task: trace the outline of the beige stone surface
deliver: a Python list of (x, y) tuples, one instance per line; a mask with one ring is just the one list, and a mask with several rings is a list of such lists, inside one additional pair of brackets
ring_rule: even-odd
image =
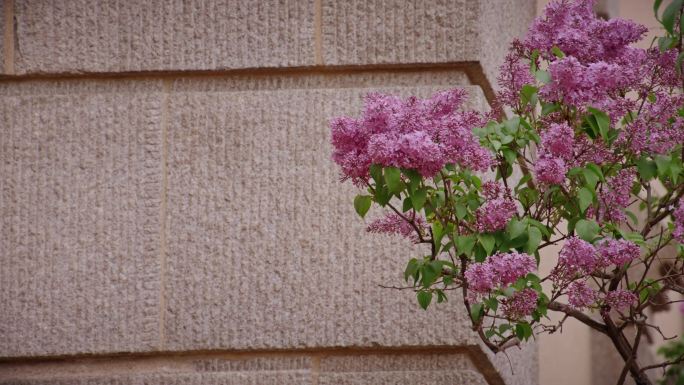
[(465, 352), (432, 353), (424, 351), (409, 353), (380, 353), (358, 352), (303, 355), (232, 356), (169, 356), (157, 358), (115, 358), (108, 361), (95, 359), (67, 360), (60, 363), (36, 363), (32, 365), (7, 363), (0, 363), (0, 384), (7, 385), (117, 384), (163, 385), (168, 384), (265, 384), (298, 384), (379, 384), (441, 384), (474, 385), (488, 383)]
[[(42, 82), (2, 83), (0, 89), (0, 244), (2, 260), (0, 268), (0, 357), (151, 350), (158, 345), (159, 283), (159, 231), (161, 179), (161, 83), (154, 81), (137, 82), (116, 82), (72, 83), (67, 87)], [(109, 92), (98, 92), (103, 86)]]
[(6, 30), (5, 32), (6, 26), (5, 17), (6, 9), (5, 11), (6, 6), (5, 1), (0, 1), (0, 74), (4, 74), (6, 70), (5, 67), (5, 38)]
[(421, 354), (397, 354), (342, 356), (331, 356), (322, 358), (320, 364), (319, 384), (342, 384), (346, 385), (379, 384), (414, 384), (418, 383), (441, 384), (486, 384), (484, 377), (478, 371), (467, 355), (454, 353), (440, 354), (423, 353)]
[(323, 60), (326, 65), (480, 62), (490, 83), (494, 84), (498, 67), (501, 63), (510, 41), (515, 37), (521, 37), (535, 14), (536, 1), (530, 0), (502, 0), (484, 1), (450, 0), (407, 1), (401, 0), (354, 0), (346, 1), (322, 0), (323, 38)]
[(44, 1), (40, 0), (16, 0), (15, 10), (17, 38), (16, 69), (18, 74), (37, 73), (109, 72), (212, 70), (241, 68), (294, 67), (314, 64), (314, 0), (272, 0), (255, 2), (231, 0), (158, 1), (138, 0), (92, 2), (85, 0)]
[[(322, 88), (225, 92), (182, 92), (171, 95), (169, 111), (167, 236), (168, 246), (165, 328), (167, 348), (173, 350), (226, 348), (243, 349), (342, 346), (383, 346), (462, 345), (474, 340), (467, 328), (467, 320), (456, 301), (425, 312), (415, 305), (414, 293), (380, 288), (379, 284), (402, 285), (401, 272), (412, 255), (406, 252), (406, 240), (368, 235), (350, 203), (358, 191), (351, 183), (340, 184), (338, 170), (330, 159), (328, 118), (343, 114), (359, 114), (362, 97), (370, 88)], [(389, 88), (396, 94), (426, 96), (445, 86)], [(427, 323), (450, 324), (448, 328), (425, 328)]]
[[(0, 303), (6, 306), (0, 314), (0, 358), (137, 352), (260, 351), (341, 348), (465, 347), (470, 355), (479, 348), (457, 297), (426, 312), (419, 309), (412, 292), (381, 289), (377, 284), (402, 284), (400, 274), (411, 255), (402, 239), (367, 235), (364, 222), (353, 212), (354, 185), (340, 183), (338, 170), (330, 159), (328, 118), (344, 114), (359, 115), (363, 94), (372, 90), (422, 96), (461, 84), (470, 91), (469, 108), (485, 109), (487, 104), (480, 88), (469, 84), (461, 71), (406, 71), (194, 77), (158, 80), (50, 80), (0, 83), (0, 124), (5, 127), (0, 142), (0, 244), (5, 251), (0, 272)], [(486, 366), (492, 379), (490, 359), (479, 353), (476, 366), (445, 356), (428, 360), (435, 368), (428, 373), (408, 368), (430, 366), (411, 359), (359, 358), (321, 360), (319, 383), (438, 383), (484, 383), (480, 372)], [(234, 363), (209, 362), (173, 375), (162, 369), (110, 372), (106, 370), (78, 374), (59, 372), (60, 376), (17, 375), (28, 384), (53, 383), (308, 383), (308, 369), (274, 366), (265, 374), (261, 363), (237, 370)], [(518, 373), (520, 384), (533, 382), (537, 372)], [(498, 360), (495, 365), (502, 376), (508, 368)], [(535, 351), (525, 351), (523, 359), (530, 360)], [(197, 375), (198, 367), (210, 368)]]

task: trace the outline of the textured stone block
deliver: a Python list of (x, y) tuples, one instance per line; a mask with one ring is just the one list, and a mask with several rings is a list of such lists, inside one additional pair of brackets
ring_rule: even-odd
[(55, 82), (3, 83), (0, 87), (0, 232), (1, 263), (0, 268), (0, 357), (150, 350), (159, 343), (159, 233), (161, 177), (161, 84), (157, 82), (123, 82)]
[(321, 385), (350, 385), (375, 384), (379, 385), (390, 384), (460, 384), (464, 385), (487, 384), (483, 376), (476, 369), (468, 357), (463, 354), (424, 354), (402, 354), (339, 356), (324, 357), (321, 361), (319, 383)]
[(535, 0), (496, 0), (492, 1), (450, 0), (407, 1), (403, 0), (352, 0), (346, 1), (322, 0), (323, 34), (323, 61), (327, 65), (424, 63), (479, 62), (491, 84), (495, 83), (496, 68), (501, 64), (509, 43), (513, 37), (522, 36), (530, 20), (535, 16)]
[[(350, 203), (358, 190), (349, 183), (339, 183), (339, 171), (330, 159), (328, 119), (339, 114), (359, 114), (362, 97), (370, 88), (297, 88), (282, 90), (174, 92), (170, 101), (168, 160), (168, 213), (167, 218), (168, 266), (166, 293), (165, 335), (168, 349), (248, 349), (353, 346), (474, 345), (466, 316), (456, 300), (424, 312), (417, 306), (413, 292), (382, 289), (379, 284), (404, 284), (400, 276), (408, 259), (427, 250), (408, 253), (406, 240), (368, 235)], [(381, 88), (398, 94), (423, 96), (454, 85)], [(482, 95), (477, 87), (469, 87), (477, 106)], [(428, 324), (449, 326), (444, 328), (424, 327)], [(213, 89), (226, 89), (218, 84)]]
[(5, 65), (5, 35), (6, 31), (5, 14), (7, 12), (5, 9), (7, 6), (5, 1), (0, 1), (0, 74), (4, 74), (6, 70)]
[(234, 0), (196, 0), (188, 1), (142, 0), (90, 2), (86, 0), (61, 0), (48, 2), (40, 0), (16, 0), (17, 37), (18, 47), (16, 58), (17, 73), (108, 72), (152, 71), (159, 70), (211, 70), (259, 67), (292, 67), (314, 64), (314, 0), (273, 0), (254, 2)]

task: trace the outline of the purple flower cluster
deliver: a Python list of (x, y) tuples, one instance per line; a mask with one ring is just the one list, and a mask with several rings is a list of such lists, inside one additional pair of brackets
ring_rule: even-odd
[[(506, 105), (513, 106), (518, 105), (520, 98), (520, 92), (523, 86), (527, 84), (535, 84), (536, 82), (530, 71), (530, 66), (528, 62), (522, 59), (519, 52), (510, 52), (505, 58), (504, 64), (499, 67), (500, 72), (497, 81), (501, 90), (497, 95), (498, 102)], [(514, 47), (519, 46), (519, 42), (514, 42)]]
[(677, 207), (673, 213), (674, 223), (675, 227), (672, 234), (676, 241), (681, 242), (679, 243), (684, 243), (684, 197), (678, 203)]
[(464, 274), (470, 290), (478, 294), (485, 294), (489, 292), (493, 289), (500, 286), (507, 286), (513, 283), (519, 278), (524, 276), (536, 269), (536, 261), (530, 256), (523, 253), (512, 252), (510, 253), (499, 253), (489, 257), (485, 262), (471, 264), (467, 269)]
[(565, 243), (560, 251), (558, 264), (556, 268), (555, 275), (562, 277), (573, 276), (578, 274), (585, 275), (594, 271), (600, 265), (599, 257), (594, 246), (578, 237), (570, 237)]
[(369, 165), (376, 164), (416, 170), (425, 177), (432, 177), (447, 164), (456, 164), (472, 170), (484, 171), (494, 163), (493, 155), (479, 143), (479, 139), (473, 135), (472, 129), (483, 125), (486, 119), (483, 115), (470, 111), (458, 111), (466, 97), (465, 91), (457, 89), (437, 93), (428, 99), (419, 99), (412, 97), (406, 100), (393, 96), (376, 93), (366, 96), (363, 116), (358, 119), (347, 117), (336, 118), (331, 122), (333, 153), (332, 158), (342, 169), (344, 178), (359, 182), (369, 179)]
[[(412, 225), (397, 214), (391, 213), (383, 217), (375, 220), (367, 226), (367, 231), (371, 233), (379, 233), (400, 235), (410, 240), (415, 243), (419, 242), (419, 237)], [(411, 215), (407, 218), (412, 220), (424, 235), (427, 231), (427, 223), (423, 217), (415, 215)]]
[(619, 19), (604, 20), (597, 17), (592, 8), (594, 1), (590, 0), (569, 1), (562, 0), (552, 2), (545, 8), (544, 15), (533, 22), (524, 41), (524, 45), (530, 50), (539, 49), (543, 56), (548, 59), (553, 58), (553, 46), (557, 47), (566, 55), (575, 57), (583, 63), (589, 63), (613, 59), (621, 55), (627, 45), (639, 41), (646, 32), (647, 28), (627, 20)]
[(476, 218), (475, 227), (478, 232), (494, 232), (505, 228), (510, 219), (516, 214), (517, 210), (515, 203), (510, 197), (508, 191), (504, 194), (501, 187), (495, 188), (490, 185), (485, 184), (483, 187), (483, 194), (487, 199), (484, 204), (477, 209), (475, 213)]
[(574, 309), (580, 310), (587, 307), (592, 305), (596, 300), (597, 296), (597, 292), (593, 289), (584, 281), (576, 281), (571, 283), (568, 287), (567, 292), (568, 298), (568, 302)]
[(632, 186), (635, 179), (636, 173), (634, 169), (624, 169), (619, 171), (617, 175), (608, 179), (606, 184), (601, 187), (598, 193), (599, 203), (598, 208), (592, 208), (588, 214), (595, 216), (598, 222), (624, 222), (626, 218), (623, 211), (629, 204)]
[(541, 145), (539, 154), (539, 158), (536, 163), (534, 171), (538, 181), (546, 185), (557, 184), (561, 184), (565, 181), (565, 176), (573, 159), (574, 151), (574, 134), (573, 130), (566, 122), (561, 123), (551, 123), (547, 129), (541, 135)]
[(604, 299), (605, 303), (612, 308), (619, 311), (623, 311), (629, 308), (636, 303), (638, 299), (636, 295), (632, 292), (625, 290), (619, 289), (607, 293)]
[(625, 239), (616, 240), (614, 239), (606, 239), (598, 244), (598, 252), (600, 256), (602, 265), (613, 264), (617, 266), (621, 266), (640, 257), (640, 250), (639, 246), (632, 242)]
[(527, 288), (521, 291), (516, 292), (510, 297), (502, 301), (503, 305), (503, 313), (505, 317), (512, 320), (516, 320), (524, 318), (532, 314), (532, 312), (536, 309), (539, 296), (535, 290)]

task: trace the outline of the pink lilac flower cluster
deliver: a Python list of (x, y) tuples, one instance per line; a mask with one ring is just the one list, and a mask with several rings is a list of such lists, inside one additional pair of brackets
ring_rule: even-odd
[(494, 232), (505, 228), (510, 219), (517, 213), (516, 205), (510, 196), (510, 191), (504, 191), (503, 186), (495, 182), (485, 182), (482, 187), (482, 193), (486, 199), (485, 203), (476, 210), (475, 215), (476, 216), (475, 227), (478, 232)]
[(568, 239), (563, 246), (559, 254), (559, 262), (553, 274), (559, 278), (569, 278), (576, 275), (586, 275), (596, 270), (600, 263), (599, 256), (594, 246), (578, 237), (574, 236)]
[(677, 208), (673, 212), (674, 223), (675, 227), (672, 234), (676, 241), (680, 243), (684, 243), (684, 198), (679, 200)]
[(655, 92), (655, 102), (645, 103), (639, 116), (627, 126), (627, 129), (621, 131), (620, 136), (616, 142), (617, 145), (626, 147), (637, 155), (645, 151), (657, 154), (664, 154), (670, 151), (678, 143), (684, 142), (684, 117), (679, 116), (678, 111), (684, 103), (684, 95), (669, 95), (662, 92)]
[(584, 281), (576, 281), (569, 284), (567, 291), (569, 305), (578, 310), (591, 306), (596, 300), (597, 296), (597, 292), (593, 289)]
[(608, 292), (604, 299), (605, 303), (612, 308), (619, 311), (623, 311), (629, 309), (632, 305), (636, 303), (638, 299), (636, 295), (632, 292), (625, 290), (620, 289)]
[(535, 79), (532, 75), (528, 61), (522, 59), (522, 51), (524, 48), (519, 41), (512, 42), (512, 49), (505, 58), (504, 63), (500, 66), (497, 81), (501, 90), (497, 95), (497, 102), (510, 106), (516, 106), (520, 100), (520, 91), (524, 85), (532, 85), (536, 83)]
[(511, 297), (507, 298), (502, 301), (503, 307), (503, 313), (506, 318), (513, 320), (522, 319), (532, 314), (532, 312), (536, 309), (539, 296), (535, 290), (528, 288), (521, 291), (515, 292)]
[(467, 269), (464, 274), (470, 290), (478, 294), (485, 294), (497, 287), (503, 286), (507, 286), (513, 283), (519, 278), (524, 276), (536, 269), (536, 261), (530, 256), (524, 253), (513, 252), (509, 253), (499, 253), (489, 257), (485, 262), (471, 264)]
[(627, 263), (639, 258), (641, 250), (640, 250), (639, 246), (632, 242), (625, 239), (616, 240), (614, 239), (608, 239), (601, 241), (598, 245), (598, 251), (603, 265), (613, 264), (617, 266), (621, 266)]
[(561, 184), (565, 181), (565, 176), (573, 159), (574, 151), (574, 134), (573, 130), (566, 122), (561, 123), (552, 123), (541, 135), (541, 146), (539, 152), (539, 158), (536, 163), (534, 171), (538, 181), (545, 185), (557, 184)]
[[(615, 144), (637, 154), (646, 151), (662, 154), (671, 150), (674, 145), (684, 141), (684, 117), (680, 117), (677, 111), (684, 101), (684, 96), (670, 93), (672, 87), (681, 84), (682, 76), (676, 69), (677, 50), (662, 52), (656, 48), (645, 50), (631, 45), (642, 39), (647, 30), (644, 26), (622, 19), (603, 20), (593, 13), (593, 0), (562, 0), (549, 3), (542, 16), (536, 19), (523, 41), (514, 43), (501, 70), (511, 72), (498, 78), (503, 91), (498, 95), (501, 103), (516, 106), (523, 83), (539, 85), (539, 98), (545, 102), (557, 102), (574, 107), (583, 114), (589, 106), (602, 110), (608, 114), (613, 126), (626, 115), (638, 109), (642, 112), (622, 129)], [(577, 155), (572, 165), (560, 157), (541, 155), (535, 165), (535, 174), (540, 182), (547, 185), (563, 183), (566, 169), (590, 162), (598, 164), (613, 160), (614, 155), (599, 138), (593, 141), (582, 137), (575, 140), (574, 151)], [(533, 52), (539, 52), (541, 58), (547, 60), (550, 79), (546, 84), (537, 84), (525, 63), (534, 58)], [(652, 95), (643, 106), (634, 96), (645, 98), (648, 93)], [(610, 210), (606, 216), (616, 214), (620, 217), (618, 211)]]
[[(400, 235), (410, 240), (415, 243), (419, 243), (419, 237), (412, 225), (396, 213), (390, 213), (383, 217), (375, 220), (367, 226), (367, 231), (371, 233), (379, 233)], [(428, 227), (424, 217), (412, 214), (407, 217), (412, 220), (423, 234), (426, 234)]]
[(617, 175), (608, 179), (606, 184), (602, 185), (598, 193), (598, 199), (599, 203), (598, 208), (592, 207), (589, 211), (588, 215), (596, 218), (598, 222), (602, 223), (611, 221), (619, 223), (625, 221), (624, 209), (629, 205), (630, 201), (631, 190), (636, 174), (635, 169), (624, 169), (619, 171)]
[(545, 9), (543, 16), (535, 19), (524, 41), (524, 45), (531, 50), (539, 49), (543, 57), (551, 59), (555, 56), (552, 50), (555, 45), (566, 55), (575, 57), (584, 63), (588, 63), (613, 59), (621, 55), (628, 44), (639, 41), (646, 32), (647, 28), (627, 20), (619, 19), (604, 20), (597, 17), (592, 8), (594, 1), (590, 0), (584, 0), (574, 1), (563, 0), (550, 3)]
[(487, 118), (481, 114), (470, 111), (459, 111), (466, 97), (465, 91), (457, 89), (437, 93), (428, 99), (420, 99), (413, 97), (403, 100), (398, 97), (376, 93), (366, 96), (363, 116), (357, 119), (346, 117), (335, 118), (331, 123), (333, 152), (332, 158), (342, 169), (344, 178), (359, 183), (368, 179), (370, 165), (376, 164), (417, 170), (423, 177), (432, 177), (447, 164), (456, 164), (472, 170), (484, 171), (494, 163), (493, 155), (479, 143), (479, 139), (473, 134), (472, 129), (483, 125)]

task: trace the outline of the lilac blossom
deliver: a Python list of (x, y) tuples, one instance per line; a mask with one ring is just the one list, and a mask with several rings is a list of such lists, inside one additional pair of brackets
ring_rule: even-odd
[(675, 227), (672, 234), (677, 242), (684, 243), (684, 198), (679, 200), (677, 208), (673, 212), (674, 223)]
[[(380, 233), (400, 235), (410, 240), (415, 243), (419, 243), (419, 237), (414, 228), (411, 224), (395, 213), (390, 213), (383, 217), (375, 220), (368, 225), (367, 231), (371, 233)], [(425, 234), (427, 230), (427, 225), (423, 217), (414, 214), (409, 216), (408, 219), (411, 219), (422, 233)]]
[(560, 277), (567, 275), (588, 274), (592, 272), (597, 268), (599, 261), (596, 250), (593, 245), (575, 236), (568, 239), (563, 246), (559, 254), (559, 259), (555, 274)]
[(464, 274), (466, 281), (467, 281), (469, 290), (479, 294), (484, 294), (489, 292), (496, 286), (498, 285), (498, 279), (491, 265), (487, 263), (472, 263), (467, 269)]
[(569, 284), (567, 291), (568, 298), (568, 302), (574, 309), (580, 310), (589, 306), (593, 304), (596, 300), (597, 292), (593, 289), (584, 281), (576, 281)]
[(487, 262), (496, 274), (498, 281), (501, 285), (506, 286), (514, 283), (517, 279), (525, 276), (536, 269), (536, 262), (534, 258), (524, 253), (519, 253), (514, 251), (509, 253), (498, 253), (489, 257)]
[(619, 311), (623, 311), (627, 309), (636, 303), (638, 298), (635, 294), (631, 292), (626, 290), (619, 289), (617, 290), (608, 292), (605, 297), (604, 301), (610, 307)]
[(541, 156), (536, 162), (534, 166), (534, 174), (539, 182), (545, 185), (558, 185), (563, 184), (566, 175), (569, 169), (568, 166), (564, 160), (553, 156)]
[(488, 258), (485, 262), (477, 263), (472, 263), (467, 269), (464, 274), (470, 289), (479, 294), (485, 294), (498, 287), (510, 285), (520, 278), (535, 270), (536, 263), (533, 257), (523, 253), (512, 252), (510, 253), (498, 253)]
[(598, 198), (599, 204), (597, 209), (593, 208), (589, 213), (596, 218), (598, 222), (602, 223), (607, 222), (624, 222), (625, 218), (624, 209), (629, 205), (629, 201), (631, 194), (631, 190), (636, 174), (635, 169), (624, 169), (619, 171), (617, 175), (608, 179), (606, 184), (602, 185), (598, 193)]
[(613, 264), (617, 266), (621, 266), (640, 257), (640, 250), (639, 246), (632, 242), (625, 239), (616, 240), (614, 239), (608, 239), (598, 243), (598, 252), (602, 261), (602, 265), (606, 266)]
[(503, 300), (503, 313), (508, 319), (515, 320), (524, 318), (532, 314), (532, 312), (536, 309), (539, 296), (535, 290), (528, 288), (524, 289), (524, 290), (516, 292), (510, 297)]
[(432, 177), (447, 164), (456, 164), (472, 170), (484, 171), (494, 163), (493, 155), (479, 143), (479, 139), (473, 135), (472, 129), (483, 125), (487, 119), (484, 115), (470, 111), (458, 112), (466, 97), (464, 90), (455, 89), (437, 93), (427, 99), (410, 98), (403, 100), (397, 97), (375, 93), (366, 96), (363, 117), (356, 119), (345, 117), (335, 118), (331, 122), (333, 153), (332, 158), (342, 169), (343, 177), (360, 183), (368, 179), (370, 165), (376, 164), (417, 170), (424, 177)]

